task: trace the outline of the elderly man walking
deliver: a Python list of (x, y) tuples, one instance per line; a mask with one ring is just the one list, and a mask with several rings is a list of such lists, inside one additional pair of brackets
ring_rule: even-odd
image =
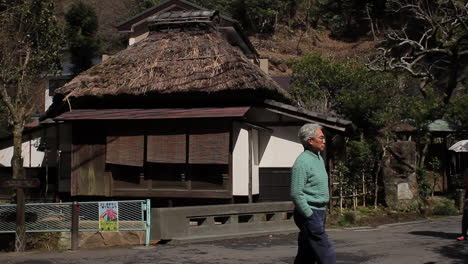
[(300, 230), (298, 241), (298, 250), (294, 264), (311, 263), (316, 263), (325, 264), (336, 263), (336, 255), (334, 246), (329, 241), (325, 229), (326, 208), (329, 201), (328, 175), (326, 171), (324, 161), (320, 154), (321, 151), (325, 150), (325, 137), (321, 126), (317, 124), (306, 124), (300, 128), (298, 136), (305, 150), (297, 158), (292, 168), (291, 183), (291, 197), (295, 206), (294, 219), (296, 224)]

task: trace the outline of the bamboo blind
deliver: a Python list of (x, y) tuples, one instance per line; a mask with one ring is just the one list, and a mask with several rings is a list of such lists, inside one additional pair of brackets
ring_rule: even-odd
[(171, 135), (147, 135), (147, 162), (168, 163), (186, 163), (186, 134), (173, 134)]
[(137, 166), (143, 166), (144, 154), (144, 135), (137, 135), (135, 136), (107, 136), (106, 163), (116, 164), (120, 165)]
[(189, 164), (229, 164), (229, 132), (210, 132), (212, 133), (190, 134), (189, 137)]

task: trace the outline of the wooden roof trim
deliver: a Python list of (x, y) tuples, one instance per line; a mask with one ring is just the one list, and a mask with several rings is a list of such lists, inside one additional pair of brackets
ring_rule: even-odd
[(142, 120), (165, 119), (194, 118), (208, 118), (231, 117), (243, 117), (251, 107), (246, 106), (240, 107), (229, 107), (207, 108), (166, 108), (144, 109), (78, 109), (64, 113), (52, 119), (55, 121), (92, 120)]
[(325, 127), (344, 132), (352, 125), (351, 121), (343, 119), (330, 116), (324, 114), (311, 111), (307, 110), (303, 108), (297, 107), (282, 103), (272, 100), (265, 100), (264, 102), (266, 106), (265, 109), (269, 111), (284, 115), (301, 120), (309, 122), (313, 122), (321, 125)]

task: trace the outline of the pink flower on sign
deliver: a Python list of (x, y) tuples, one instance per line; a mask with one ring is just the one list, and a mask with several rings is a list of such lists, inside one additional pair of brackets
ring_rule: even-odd
[(101, 216), (101, 218), (105, 219), (107, 221), (113, 221), (117, 220), (117, 215), (116, 211), (112, 209), (109, 209), (105, 211)]

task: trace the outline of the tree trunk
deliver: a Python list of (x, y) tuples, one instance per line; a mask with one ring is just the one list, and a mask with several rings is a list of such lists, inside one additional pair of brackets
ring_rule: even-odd
[(12, 134), (13, 132), (13, 147), (14, 149), (11, 163), (12, 167), (12, 178), (15, 179), (23, 179), (24, 175), (22, 171), (23, 169), (22, 147), (22, 141), (24, 126), (21, 122), (14, 122)]
[[(23, 252), (25, 249), (26, 238), (25, 215), (25, 199), (24, 190), (21, 188), (16, 188), (16, 226), (15, 249), (16, 252)], [(19, 122), (16, 122), (13, 127), (13, 138), (14, 150), (12, 160), (11, 162), (12, 166), (12, 178), (19, 180), (25, 178), (23, 165), (22, 150), (22, 139), (24, 127), (23, 123)]]
[(380, 160), (377, 161), (377, 168), (374, 180), (375, 189), (374, 192), (374, 209), (377, 209), (378, 205), (379, 186), (379, 182), (378, 180), (381, 173), (382, 167), (382, 163), (385, 157), (386, 151), (386, 147), (384, 146), (382, 146), (382, 153), (380, 157)]
[(448, 80), (447, 85), (445, 91), (444, 100), (443, 100), (445, 105), (448, 105), (452, 96), (454, 90), (456, 89), (458, 81), (459, 71), (460, 66), (457, 57), (459, 56), (458, 55), (455, 49), (454, 51), (454, 55), (450, 65), (451, 65), (450, 70), (448, 76)]
[(16, 225), (15, 248), (15, 252), (25, 252), (26, 237), (25, 214), (25, 200), (24, 191), (22, 188), (18, 188), (17, 190), (16, 188)]
[(428, 151), (429, 143), (424, 143), (420, 152), (420, 155), (418, 165), (421, 168), (423, 168), (425, 163), (425, 161)]

